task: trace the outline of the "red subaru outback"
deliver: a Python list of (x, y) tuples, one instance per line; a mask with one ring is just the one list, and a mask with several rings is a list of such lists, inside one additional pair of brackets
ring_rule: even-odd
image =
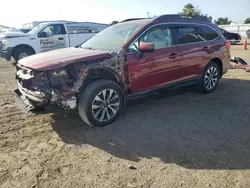
[(56, 103), (68, 109), (78, 109), (80, 115), (84, 122), (92, 126), (101, 126), (109, 124), (116, 119), (127, 100), (128, 96), (139, 95), (165, 87), (176, 86), (181, 86), (192, 83), (197, 85), (203, 92), (208, 93), (214, 91), (217, 86), (222, 75), (228, 71), (230, 60), (230, 44), (224, 37), (217, 26), (213, 23), (201, 21), (197, 18), (183, 18), (178, 15), (165, 15), (152, 19), (130, 19), (109, 27), (94, 36), (79, 46), (46, 52), (30, 56), (19, 61), (16, 76), (18, 87), (16, 91), (20, 104), (27, 109), (32, 110), (35, 108), (50, 104)]

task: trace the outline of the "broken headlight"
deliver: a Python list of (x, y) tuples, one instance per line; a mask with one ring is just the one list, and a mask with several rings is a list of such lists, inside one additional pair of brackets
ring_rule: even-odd
[(61, 69), (54, 70), (49, 72), (49, 77), (50, 83), (52, 87), (55, 86), (64, 85), (64, 84), (69, 82), (69, 76), (67, 71), (68, 70), (63, 68)]

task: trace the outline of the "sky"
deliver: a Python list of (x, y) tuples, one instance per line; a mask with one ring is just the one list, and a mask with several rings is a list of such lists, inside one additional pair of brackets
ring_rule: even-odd
[(56, 20), (61, 19), (73, 21), (86, 21), (102, 23), (110, 23), (114, 20), (121, 21), (128, 18), (141, 17), (147, 17), (147, 12), (150, 12), (150, 15), (174, 14), (180, 12), (185, 4), (191, 3), (198, 7), (205, 14), (211, 15), (215, 19), (219, 17), (228, 17), (235, 22), (243, 22), (248, 17), (250, 17), (250, 0), (239, 0), (233, 3), (233, 0), (211, 0), (207, 1), (201, 0), (189, 0), (191, 1), (183, 0), (68, 0), (13, 0), (1, 0), (0, 5), (1, 9), (0, 13), (0, 25), (3, 25), (11, 27), (22, 27), (23, 23), (28, 23), (33, 21), (50, 20)]

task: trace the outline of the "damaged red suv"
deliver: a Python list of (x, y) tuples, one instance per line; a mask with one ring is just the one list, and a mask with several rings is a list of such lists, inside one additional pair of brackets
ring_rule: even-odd
[(55, 103), (67, 109), (77, 109), (83, 121), (89, 125), (94, 126), (103, 126), (109, 124), (115, 120), (126, 103), (128, 96), (138, 96), (164, 87), (181, 86), (192, 83), (197, 85), (204, 93), (209, 93), (215, 90), (222, 75), (228, 71), (230, 60), (230, 44), (224, 37), (217, 26), (210, 22), (205, 22), (197, 18), (184, 18), (179, 15), (164, 15), (153, 19), (131, 19), (125, 20), (120, 23), (113, 25), (100, 32), (79, 46), (46, 52), (30, 56), (19, 61), (17, 65), (17, 70), (16, 77), (18, 85), (17, 93), (20, 104), (28, 110), (32, 110), (42, 106)]

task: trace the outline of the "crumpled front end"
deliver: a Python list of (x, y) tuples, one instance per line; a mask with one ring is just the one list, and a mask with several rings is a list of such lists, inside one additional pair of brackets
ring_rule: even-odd
[(29, 68), (23, 66), (17, 63), (16, 79), (18, 88), (15, 92), (17, 95), (18, 101), (23, 103), (21, 107), (25, 107), (29, 111), (42, 106), (49, 104), (57, 104), (61, 105), (66, 108), (73, 109), (76, 107), (76, 98), (74, 95), (76, 92), (74, 85), (74, 80), (68, 75), (68, 71), (64, 68), (59, 69), (51, 71), (40, 71), (38, 72)]
[[(25, 66), (19, 63), (17, 65), (16, 79), (17, 81), (18, 89), (15, 91), (17, 95), (19, 100), (26, 109), (33, 109), (49, 104), (57, 104), (62, 107), (66, 109), (76, 109), (79, 95), (86, 84), (93, 80), (99, 79), (108, 75), (109, 74), (113, 76), (108, 76), (108, 78), (113, 78), (122, 85), (126, 82), (126, 77), (124, 71), (124, 59), (123, 50), (119, 53), (113, 53), (106, 57), (97, 58), (93, 60), (88, 60), (82, 61), (76, 60), (75, 62), (63, 67), (59, 68), (44, 70), (36, 70)], [(125, 84), (123, 88), (127, 88)]]

